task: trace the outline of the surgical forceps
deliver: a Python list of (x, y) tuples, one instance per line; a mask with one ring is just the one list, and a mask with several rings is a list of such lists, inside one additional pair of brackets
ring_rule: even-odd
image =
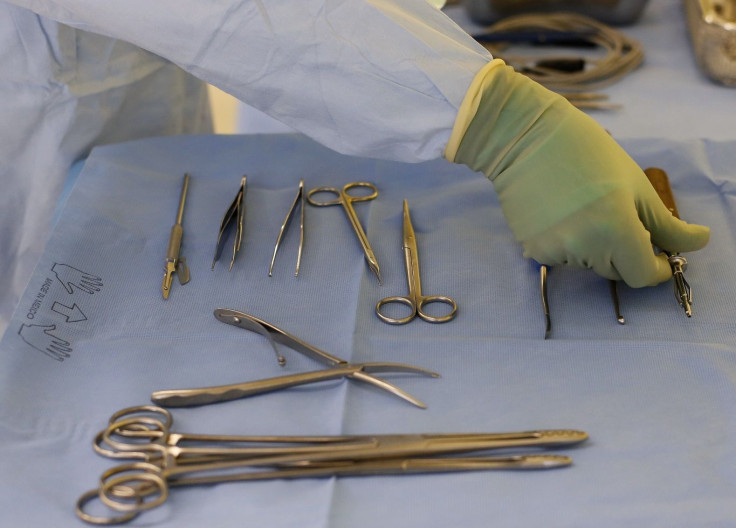
[[(550, 271), (549, 266), (541, 264), (535, 261), (535, 266), (539, 269), (541, 303), (545, 320), (545, 328), (544, 339), (550, 339), (552, 328), (550, 312), (550, 308), (548, 294), (548, 276)], [(617, 322), (622, 325), (627, 322), (621, 313), (617, 286), (617, 282), (613, 280), (608, 280), (609, 290)]]
[[(380, 284), (382, 283), (379, 264), (366, 235), (362, 227), (353, 207), (353, 202), (369, 201), (375, 199), (378, 195), (377, 187), (373, 184), (368, 182), (353, 182), (345, 185), (342, 190), (332, 187), (318, 187), (313, 189), (308, 192), (307, 197), (308, 202), (313, 206), (322, 207), (337, 205), (342, 206), (361, 245), (367, 262), (369, 267), (375, 274)], [(322, 192), (335, 194), (337, 198), (330, 201), (317, 201), (312, 196)], [(355, 188), (366, 188), (372, 191), (371, 194), (363, 196), (355, 196), (348, 193), (349, 190)]]
[[(170, 433), (172, 421), (166, 410), (146, 406), (121, 410), (115, 414), (102, 434), (105, 440), (121, 450), (113, 458), (143, 458), (146, 462), (134, 462), (111, 468), (102, 474), (98, 488), (82, 495), (77, 502), (76, 511), (80, 518), (92, 524), (109, 524), (126, 521), (165, 502), (170, 486), (177, 486), (253, 480), (306, 478), (310, 477), (424, 473), (500, 469), (546, 469), (567, 466), (572, 462), (568, 456), (541, 454), (442, 458), (447, 455), (514, 447), (541, 448), (579, 444), (588, 438), (585, 432), (573, 430), (548, 430), (513, 433), (467, 433), (357, 435), (353, 436), (317, 437), (278, 436), (246, 437), (178, 434)], [(213, 446), (198, 449), (197, 455), (208, 454), (210, 458), (184, 463), (176, 446), (183, 438), (200, 442), (212, 442)], [(119, 515), (113, 517), (97, 517), (84, 512), (85, 505), (96, 497)], [(122, 417), (140, 412), (162, 414), (163, 420), (147, 416)], [(232, 443), (254, 443), (247, 447), (216, 447)], [(159, 452), (161, 456), (150, 461), (146, 456), (151, 452)], [(143, 438), (145, 442), (128, 442), (127, 437)]]
[[(407, 296), (389, 296), (378, 301), (375, 310), (378, 317), (386, 323), (398, 325), (408, 323), (418, 315), (423, 320), (433, 323), (443, 323), (452, 320), (457, 312), (457, 304), (451, 297), (436, 295), (422, 296), (419, 263), (419, 257), (415, 234), (412, 224), (407, 200), (403, 200), (403, 242), (402, 246), (409, 292)], [(385, 315), (381, 310), (386, 304), (406, 304), (411, 310), (410, 314), (402, 318), (395, 318)], [(424, 306), (431, 303), (441, 303), (450, 306), (450, 312), (442, 316), (434, 316), (427, 314), (424, 310)]]
[[(543, 430), (503, 433), (440, 433), (316, 436), (242, 436), (186, 433), (174, 433), (171, 429), (174, 419), (169, 411), (160, 407), (145, 405), (121, 409), (109, 419), (107, 427), (96, 436), (93, 446), (97, 453), (108, 458), (136, 459), (156, 463), (165, 458), (178, 464), (193, 463), (248, 457), (253, 465), (282, 465), (302, 462), (305, 454), (310, 454), (309, 462), (325, 462), (336, 459), (392, 458), (402, 456), (434, 456), (513, 447), (545, 447), (577, 444), (587, 439), (587, 433), (566, 429)], [(186, 443), (195, 444), (189, 448)]]
[(304, 181), (302, 178), (299, 183), (297, 194), (281, 226), (274, 249), (268, 272), (269, 277), (272, 276), (272, 272), (280, 243), (287, 229), (293, 214), (299, 204), (300, 206), (300, 234), (296, 265), (295, 276), (298, 276), (299, 272), (304, 240), (304, 226), (305, 218), (304, 195)]
[(185, 285), (190, 279), (190, 273), (185, 258), (180, 256), (181, 243), (183, 235), (183, 228), (182, 223), (185, 203), (189, 184), (190, 176), (187, 172), (184, 176), (180, 197), (176, 221), (171, 229), (166, 258), (165, 271), (161, 287), (163, 299), (168, 299), (171, 288), (174, 273), (177, 274), (180, 284)]
[(225, 234), (234, 223), (235, 225), (235, 230), (232, 255), (228, 270), (232, 270), (237, 255), (240, 250), (243, 234), (245, 213), (244, 200), (246, 192), (246, 187), (247, 175), (243, 175), (237, 194), (223, 216), (219, 230), (214, 256), (210, 270), (214, 270), (215, 264), (221, 255), (225, 241)]
[(352, 363), (321, 350), (305, 342), (273, 325), (246, 313), (228, 309), (216, 309), (213, 314), (221, 322), (256, 332), (269, 338), (272, 345), (276, 341), (333, 368), (242, 383), (195, 389), (180, 389), (157, 391), (152, 394), (152, 401), (159, 405), (170, 407), (195, 406), (230, 400), (316, 382), (345, 378), (362, 381), (387, 391), (421, 408), (426, 408), (425, 404), (401, 389), (370, 373), (392, 372), (415, 373), (437, 378), (439, 374), (427, 369), (406, 364), (388, 362)]

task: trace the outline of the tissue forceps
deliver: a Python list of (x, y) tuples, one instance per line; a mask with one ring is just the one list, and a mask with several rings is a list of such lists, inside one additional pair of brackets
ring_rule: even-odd
[(297, 194), (288, 212), (284, 221), (281, 226), (274, 249), (268, 272), (269, 277), (272, 276), (272, 272), (280, 243), (289, 225), (293, 214), (297, 206), (301, 204), (300, 215), (300, 234), (296, 265), (295, 276), (298, 276), (299, 272), (304, 240), (304, 224), (305, 218), (304, 195), (304, 181), (302, 178), (299, 183)]
[(162, 283), (162, 295), (164, 299), (168, 299), (173, 279), (173, 275), (176, 273), (179, 279), (180, 284), (185, 285), (190, 279), (190, 273), (185, 258), (180, 256), (180, 251), (183, 234), (183, 228), (182, 223), (185, 203), (188, 190), (190, 176), (187, 172), (184, 176), (177, 214), (176, 221), (171, 229), (166, 258), (165, 271)]
[(223, 250), (225, 233), (230, 230), (231, 226), (235, 223), (235, 230), (232, 255), (228, 270), (232, 270), (235, 260), (240, 249), (242, 240), (245, 214), (244, 201), (246, 190), (247, 175), (243, 175), (238, 192), (226, 211), (220, 225), (214, 256), (210, 270), (214, 270), (216, 261), (219, 260)]
[[(422, 295), (421, 286), (418, 251), (415, 234), (412, 224), (407, 200), (403, 200), (403, 242), (402, 246), (409, 292), (407, 296), (389, 296), (378, 301), (375, 310), (378, 317), (386, 323), (398, 325), (408, 323), (417, 316), (428, 322), (435, 323), (443, 323), (452, 320), (457, 312), (457, 304), (451, 297), (437, 295)], [(405, 304), (412, 310), (408, 316), (401, 318), (393, 318), (382, 313), (381, 308), (388, 304)], [(442, 316), (433, 316), (424, 312), (424, 306), (431, 303), (442, 303), (450, 306), (450, 312)]]
[(221, 322), (256, 332), (268, 337), (275, 349), (274, 340), (332, 368), (242, 383), (195, 389), (180, 389), (157, 391), (152, 394), (152, 401), (159, 405), (173, 407), (205, 405), (316, 382), (345, 378), (362, 381), (387, 391), (421, 408), (426, 408), (425, 404), (393, 384), (375, 376), (371, 373), (392, 372), (415, 373), (438, 378), (439, 374), (427, 369), (406, 364), (388, 362), (352, 363), (321, 350), (280, 329), (273, 325), (246, 313), (228, 309), (216, 309), (213, 314)]
[[(308, 202), (313, 206), (322, 207), (337, 205), (342, 206), (360, 243), (369, 267), (375, 273), (380, 285), (382, 282), (379, 264), (366, 235), (362, 227), (353, 207), (353, 202), (359, 202), (373, 200), (378, 196), (378, 191), (374, 184), (367, 182), (354, 182), (346, 184), (341, 190), (333, 187), (318, 187), (313, 189), (308, 192), (307, 197)], [(336, 199), (328, 201), (318, 201), (313, 198), (313, 195), (321, 192), (330, 193), (336, 195)], [(366, 188), (372, 191), (371, 194), (364, 196), (354, 196), (348, 193), (349, 190), (354, 188)]]

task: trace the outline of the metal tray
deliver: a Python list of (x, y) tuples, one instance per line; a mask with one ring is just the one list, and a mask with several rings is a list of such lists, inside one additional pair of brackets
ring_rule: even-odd
[(736, 86), (736, 0), (684, 0), (691, 39), (696, 59), (703, 72), (711, 78), (728, 86)]
[(636, 22), (649, 0), (462, 0), (462, 4), (473, 21), (480, 24), (490, 24), (508, 16), (527, 13), (537, 12), (568, 11), (588, 16), (610, 25), (625, 25)]

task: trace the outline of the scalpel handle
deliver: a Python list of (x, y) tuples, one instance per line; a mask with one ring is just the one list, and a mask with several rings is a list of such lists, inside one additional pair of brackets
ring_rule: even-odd
[(680, 218), (672, 190), (666, 172), (659, 168), (651, 167), (644, 170), (647, 177), (662, 201), (675, 218)]
[(343, 378), (354, 373), (355, 369), (351, 367), (341, 368), (337, 368), (277, 377), (242, 383), (194, 389), (178, 389), (157, 391), (152, 394), (151, 399), (155, 404), (165, 407), (175, 407), (198, 406), (227, 401), (306, 384)]

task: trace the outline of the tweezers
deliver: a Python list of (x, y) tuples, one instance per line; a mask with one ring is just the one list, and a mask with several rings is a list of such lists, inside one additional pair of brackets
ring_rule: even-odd
[(196, 406), (232, 400), (244, 397), (316, 382), (345, 378), (362, 381), (384, 390), (420, 408), (426, 408), (425, 404), (393, 384), (375, 376), (370, 373), (391, 372), (416, 373), (431, 377), (440, 377), (437, 372), (407, 364), (384, 362), (362, 363), (352, 363), (321, 350), (307, 343), (267, 322), (245, 313), (229, 309), (216, 309), (213, 314), (219, 321), (267, 336), (275, 349), (274, 340), (288, 347), (333, 368), (242, 383), (195, 389), (179, 389), (158, 391), (153, 393), (151, 398), (154, 403), (166, 407)]
[(277, 254), (282, 238), (287, 230), (297, 205), (301, 205), (300, 214), (300, 234), (296, 266), (295, 276), (299, 276), (300, 265), (304, 240), (304, 228), (305, 210), (304, 203), (305, 199), (304, 194), (304, 181), (302, 178), (299, 183), (297, 194), (281, 226), (280, 231), (274, 249), (268, 272), (268, 276), (272, 276), (272, 272)]
[(241, 246), (245, 213), (244, 203), (244, 199), (246, 192), (246, 183), (247, 175), (244, 175), (241, 180), (240, 186), (236, 195), (223, 217), (220, 227), (217, 240), (214, 257), (212, 262), (211, 269), (214, 270), (215, 264), (220, 257), (223, 250), (225, 239), (225, 234), (233, 223), (235, 223), (235, 233), (231, 261), (228, 269), (231, 270)]

